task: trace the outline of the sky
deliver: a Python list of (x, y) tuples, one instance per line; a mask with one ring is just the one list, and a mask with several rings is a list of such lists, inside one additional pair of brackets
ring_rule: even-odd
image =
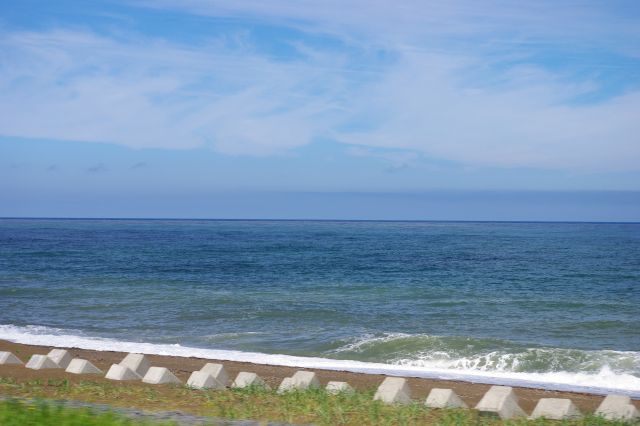
[(0, 3), (0, 216), (59, 217), (145, 217), (462, 220), (569, 220), (640, 221), (640, 4), (636, 1), (509, 1), (435, 0), (413, 1), (155, 0), (23, 1)]

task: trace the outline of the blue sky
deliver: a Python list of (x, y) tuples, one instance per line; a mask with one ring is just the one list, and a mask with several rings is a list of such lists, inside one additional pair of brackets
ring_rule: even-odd
[(304, 217), (308, 218), (431, 219), (640, 220), (640, 5), (634, 1), (403, 1), (238, 1), (192, 0), (34, 1), (0, 2), (0, 198), (0, 216)]

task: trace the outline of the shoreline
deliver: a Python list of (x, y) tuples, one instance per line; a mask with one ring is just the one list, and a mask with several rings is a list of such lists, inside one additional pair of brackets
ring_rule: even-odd
[(448, 369), (435, 366), (425, 367), (312, 356), (300, 356), (184, 346), (177, 344), (140, 342), (67, 334), (52, 334), (39, 331), (33, 333), (21, 327), (0, 325), (0, 339), (18, 343), (56, 347), (70, 347), (98, 351), (111, 350), (124, 353), (135, 352), (145, 354), (207, 359), (286, 367), (339, 371), (358, 373), (476, 383), (490, 385), (497, 385), (601, 395), (622, 394), (640, 400), (640, 378), (627, 374), (617, 374), (607, 369), (602, 369), (599, 373), (549, 372), (542, 373)]
[[(284, 378), (303, 368), (205, 358), (146, 354), (153, 366), (168, 367), (181, 381), (186, 382), (191, 372), (198, 370), (207, 362), (222, 362), (232, 378), (240, 371), (256, 372), (271, 388), (276, 388)], [(406, 376), (414, 399), (420, 401), (424, 400), (432, 388), (451, 388), (470, 406), (474, 406), (492, 385), (459, 380), (447, 380), (435, 378), (418, 378)], [(574, 392), (535, 388), (513, 386), (523, 409), (530, 412), (540, 398), (570, 398), (582, 412), (593, 412), (602, 400), (603, 396), (584, 392)], [(73, 384), (88, 379), (126, 386), (131, 386), (132, 382), (114, 382), (106, 379), (102, 376), (79, 376), (66, 373), (62, 370), (42, 370), (38, 371), (27, 369), (22, 366), (0, 366), (0, 377), (9, 377), (21, 381), (40, 379), (66, 379)], [(330, 370), (315, 368), (303, 369), (316, 372), (323, 386), (329, 381), (345, 381), (358, 390), (375, 389), (384, 379), (386, 375)], [(82, 349), (66, 347), (74, 357), (87, 359), (106, 373), (111, 364), (117, 363), (125, 356), (127, 352)], [(10, 351), (26, 363), (32, 354), (45, 354), (55, 346), (32, 345), (0, 340), (0, 351)], [(634, 397), (633, 402), (640, 410), (640, 399)], [(156, 386), (135, 382), (135, 386)]]

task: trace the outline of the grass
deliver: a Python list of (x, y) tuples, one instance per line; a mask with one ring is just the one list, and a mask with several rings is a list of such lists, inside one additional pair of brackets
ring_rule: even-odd
[[(0, 401), (0, 425), (7, 426), (43, 425), (58, 426), (135, 426), (152, 425), (152, 423), (127, 419), (114, 413), (96, 413), (88, 409), (69, 408), (65, 408), (59, 405), (40, 403), (30, 404), (17, 401)], [(153, 423), (153, 425), (159, 425), (162, 423)], [(164, 423), (166, 426), (171, 425), (168, 423)]]
[[(67, 399), (109, 404), (115, 406), (140, 408), (152, 411), (164, 411), (177, 410), (193, 414), (234, 419), (253, 419), (302, 424), (335, 425), (454, 425), (458, 426), (529, 425), (605, 426), (621, 425), (625, 423), (608, 421), (599, 417), (589, 416), (579, 420), (558, 422), (543, 420), (530, 420), (522, 419), (503, 422), (497, 419), (479, 416), (474, 410), (432, 410), (419, 403), (401, 406), (386, 405), (372, 399), (374, 390), (345, 394), (333, 395), (321, 390), (296, 391), (280, 394), (259, 388), (219, 391), (210, 390), (206, 391), (193, 390), (182, 386), (159, 386), (151, 387), (138, 383), (112, 383), (85, 380), (73, 383), (65, 379), (37, 380), (21, 382), (11, 378), (0, 378), (0, 394), (31, 398)], [(21, 423), (26, 424), (52, 424), (48, 423)]]

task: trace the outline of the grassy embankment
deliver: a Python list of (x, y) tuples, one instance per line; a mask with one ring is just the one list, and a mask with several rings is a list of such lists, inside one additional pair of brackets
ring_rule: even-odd
[[(7, 426), (29, 426), (34, 425), (57, 426), (158, 426), (162, 423), (153, 423), (131, 420), (113, 413), (96, 413), (86, 409), (77, 409), (65, 408), (58, 405), (54, 405), (42, 403), (28, 404), (16, 401), (2, 401), (0, 404), (0, 425)], [(164, 425), (170, 426), (169, 422)]]
[[(522, 419), (505, 422), (487, 417), (480, 417), (472, 410), (432, 410), (417, 402), (407, 406), (391, 406), (372, 400), (374, 390), (351, 394), (331, 395), (322, 390), (313, 390), (280, 394), (258, 388), (252, 389), (217, 391), (195, 391), (182, 386), (160, 386), (153, 388), (138, 385), (108, 384), (87, 380), (75, 384), (63, 379), (20, 381), (10, 378), (0, 378), (0, 395), (30, 398), (65, 399), (108, 404), (113, 406), (142, 408), (151, 411), (164, 411), (177, 410), (192, 414), (234, 419), (256, 419), (303, 424), (334, 425), (419, 425), (423, 424), (446, 425), (557, 425), (586, 425), (590, 426), (621, 425), (625, 423), (607, 421), (591, 415), (579, 420), (558, 423), (544, 420), (531, 421)], [(79, 424), (98, 425), (143, 424), (138, 422), (124, 423), (122, 417), (105, 415), (89, 415), (87, 410), (49, 407), (0, 402), (0, 424), (47, 424), (74, 425)]]

